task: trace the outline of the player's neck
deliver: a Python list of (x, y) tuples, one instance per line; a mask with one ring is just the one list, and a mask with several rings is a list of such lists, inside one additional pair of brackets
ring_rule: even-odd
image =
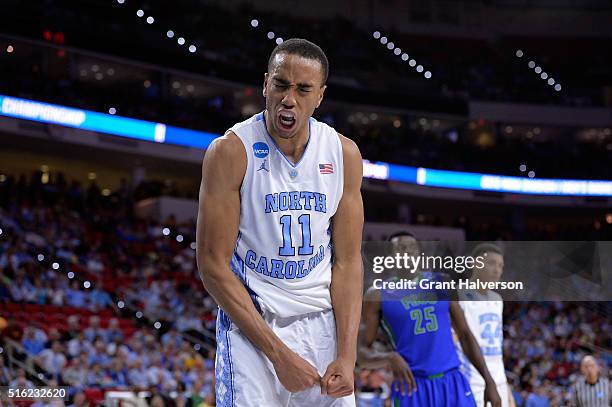
[[(309, 139), (310, 135), (308, 123), (305, 124), (302, 128), (298, 130), (297, 134), (290, 139), (282, 138), (275, 134), (274, 130), (271, 125), (271, 120), (266, 116), (266, 127), (269, 135), (274, 141), (285, 157), (295, 164), (295, 163), (299, 162), (305, 152)], [(267, 109), (264, 114), (267, 114)]]

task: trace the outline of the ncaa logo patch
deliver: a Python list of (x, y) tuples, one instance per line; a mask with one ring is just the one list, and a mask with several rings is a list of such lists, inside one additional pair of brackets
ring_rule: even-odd
[(269, 152), (269, 148), (267, 144), (263, 142), (258, 142), (253, 144), (253, 149), (255, 157), (260, 158), (264, 158), (268, 156)]

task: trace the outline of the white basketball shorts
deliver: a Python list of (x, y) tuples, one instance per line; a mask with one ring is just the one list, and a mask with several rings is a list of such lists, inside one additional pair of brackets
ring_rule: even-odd
[[(272, 364), (269, 359), (246, 338), (223, 311), (219, 310), (217, 321), (217, 350), (215, 363), (216, 383), (216, 403), (217, 407), (348, 407), (355, 407), (355, 395), (337, 399), (321, 395), (319, 385), (301, 392), (293, 393), (287, 391), (278, 379)], [(319, 374), (323, 376), (328, 366), (336, 357), (336, 328), (334, 315), (332, 310), (288, 318), (279, 318), (267, 313), (262, 314), (264, 319), (279, 338), (291, 349), (310, 363), (318, 370)]]

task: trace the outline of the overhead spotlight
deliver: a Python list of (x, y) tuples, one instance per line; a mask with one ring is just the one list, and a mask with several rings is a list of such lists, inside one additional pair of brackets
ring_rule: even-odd
[(110, 107), (112, 108), (109, 108), (109, 114), (114, 115), (116, 114), (116, 109), (114, 107)]
[(516, 51), (515, 55), (519, 58), (521, 58), (523, 55), (523, 51), (519, 49), (519, 50)]
[(541, 76), (542, 79), (546, 79), (548, 78), (548, 74), (546, 72), (542, 72), (540, 76)]
[(89, 281), (85, 281), (83, 284), (84, 288), (86, 288), (87, 289), (91, 287), (91, 283)]
[(158, 321), (157, 320), (154, 324), (154, 328), (159, 330), (161, 327), (161, 323)]
[(276, 41), (275, 41), (277, 45), (280, 45), (283, 41), (284, 40), (280, 37), (276, 38)]
[(147, 17), (147, 20), (146, 20), (148, 24), (153, 24), (154, 22), (154, 18), (151, 16)]
[(258, 27), (259, 23), (257, 19), (252, 19), (251, 22), (251, 26), (254, 28)]
[(104, 76), (102, 73), (98, 72), (95, 76), (96, 80), (101, 80), (105, 77)]
[(560, 86), (562, 85), (557, 83), (554, 87), (554, 90), (557, 91), (561, 91), (562, 87)]
[(52, 265), (53, 270), (58, 270), (59, 268), (59, 263), (55, 262), (53, 262)]
[(401, 54), (401, 49), (399, 48), (395, 48), (394, 50), (394, 54), (398, 56)]
[(388, 41), (387, 37), (384, 36), (380, 38), (380, 42), (384, 45), (385, 43), (386, 45)]
[(274, 39), (275, 37), (275, 33), (271, 31), (267, 33), (267, 38), (270, 39)]
[(416, 66), (416, 60), (412, 59), (410, 59), (409, 64), (412, 67)]
[(190, 51), (188, 52), (195, 53), (197, 49), (195, 45), (190, 45), (188, 50)]
[(125, 0), (118, 0), (116, 1), (120, 4), (124, 4)]
[(422, 65), (418, 65), (416, 68), (416, 71), (420, 73), (423, 72), (424, 69)]
[(121, 309), (125, 307), (125, 303), (122, 301), (118, 301), (117, 306), (120, 310)]
[(542, 68), (538, 66), (535, 69), (535, 73), (538, 74), (540, 74), (542, 72)]
[(183, 37), (179, 37), (177, 41), (179, 45), (184, 45), (185, 43), (185, 39)]
[(166, 34), (168, 38), (173, 38), (174, 36), (174, 32), (172, 30), (168, 30)]
[(192, 250), (196, 250), (197, 247), (196, 242), (192, 242), (190, 245), (190, 247)]
[(535, 68), (536, 65), (534, 61), (529, 61), (528, 63), (528, 67), (532, 69)]
[(528, 173), (528, 177), (530, 178), (534, 178), (535, 176), (535, 172), (533, 171), (529, 171)]
[(525, 164), (521, 164), (519, 167), (520, 172), (525, 172), (527, 168)]
[(553, 78), (549, 78), (547, 82), (548, 84), (552, 86), (553, 85), (555, 84), (555, 80)]
[(7, 46), (7, 50), (6, 48), (7, 53), (12, 53), (14, 51), (14, 47), (11, 45)]
[(168, 236), (170, 233), (170, 229), (166, 227), (165, 226), (162, 230), (162, 234), (165, 236)]
[(424, 75), (426, 79), (430, 79), (432, 76), (431, 72), (430, 71), (426, 71), (424, 74)]
[(389, 50), (393, 50), (395, 47), (394, 43), (393, 42), (389, 42), (387, 45), (387, 47)]
[(141, 9), (139, 9), (136, 14), (137, 14), (138, 17), (143, 17), (144, 15), (144, 11)]
[(373, 36), (375, 39), (379, 39), (381, 37), (381, 33), (379, 31), (375, 31), (374, 33), (373, 31)]
[(140, 319), (141, 318), (143, 317), (143, 313), (141, 311), (137, 311), (135, 315), (136, 317)]
[(183, 236), (179, 234), (179, 235), (176, 236), (176, 241), (180, 243), (183, 242), (184, 238)]
[(109, 68), (107, 71), (107, 75), (111, 76), (114, 75), (115, 72), (113, 68)]
[[(45, 257), (44, 256), (43, 254), (38, 254), (37, 258), (39, 262), (40, 261), (43, 261)], [(1, 228), (0, 230), (0, 235), (1, 233)]]
[(74, 274), (73, 272), (68, 272), (67, 276), (69, 279), (73, 279), (75, 275)]
[(409, 55), (405, 53), (403, 53), (401, 57), (401, 58), (403, 61), (407, 61), (409, 59)]
[(99, 70), (99, 66), (97, 64), (93, 64), (95, 65), (92, 65), (91, 70), (94, 72), (98, 72)]

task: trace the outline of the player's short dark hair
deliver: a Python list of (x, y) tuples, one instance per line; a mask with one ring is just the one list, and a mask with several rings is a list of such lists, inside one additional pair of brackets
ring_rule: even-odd
[(329, 63), (326, 55), (320, 47), (312, 42), (305, 39), (297, 38), (293, 38), (284, 41), (275, 47), (270, 55), (268, 63), (268, 70), (270, 73), (274, 59), (277, 54), (284, 53), (299, 56), (308, 59), (316, 60), (320, 63), (323, 77), (323, 84), (326, 83), (329, 73)]
[(471, 255), (474, 258), (482, 255), (485, 253), (493, 253), (498, 254), (502, 257), (504, 255), (503, 250), (498, 246), (492, 243), (480, 243), (472, 250)]

